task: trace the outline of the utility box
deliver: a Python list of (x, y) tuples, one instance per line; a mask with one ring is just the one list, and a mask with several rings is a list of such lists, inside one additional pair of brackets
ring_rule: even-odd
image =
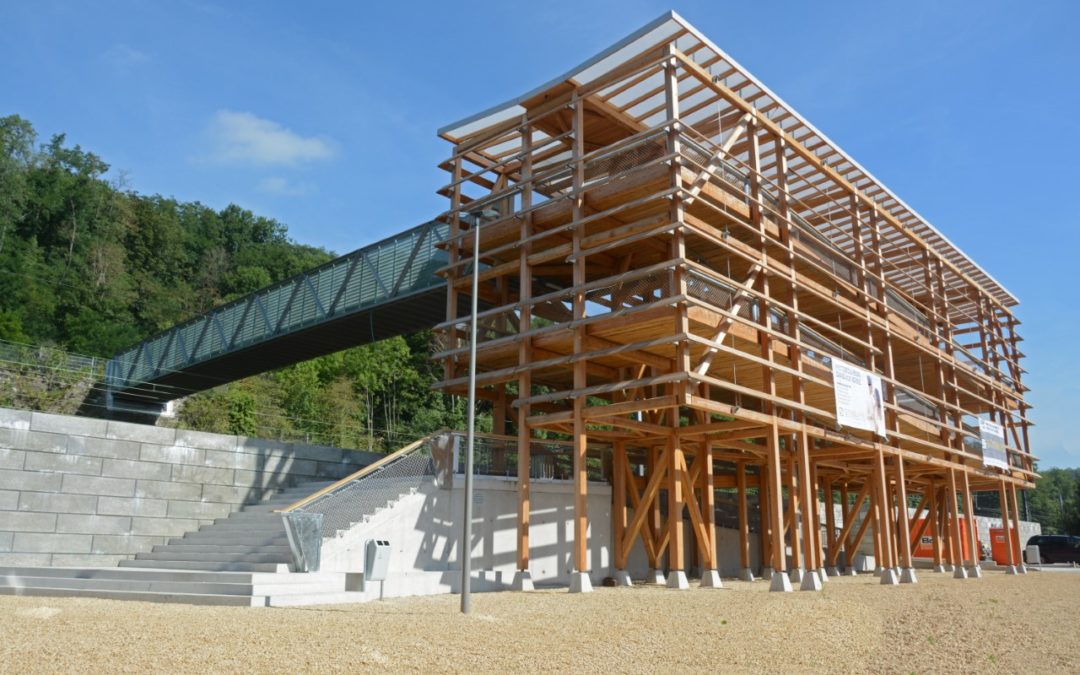
[(366, 546), (364, 572), (364, 581), (382, 581), (386, 579), (388, 573), (391, 550), (389, 541), (383, 540), (368, 540)]
[(1026, 563), (1037, 565), (1041, 564), (1040, 552), (1038, 545), (1027, 545), (1025, 553)]

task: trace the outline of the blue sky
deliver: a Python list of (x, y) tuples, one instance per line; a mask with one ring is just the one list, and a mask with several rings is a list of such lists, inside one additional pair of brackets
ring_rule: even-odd
[(170, 195), (219, 207), (233, 202), (286, 223), (294, 239), (342, 253), (430, 217), (446, 207), (434, 192), (446, 179), (435, 165), (449, 153), (436, 128), (519, 94), (569, 69), (669, 9), (678, 11), (852, 155), (1018, 296), (1035, 429), (1032, 443), (1044, 466), (1080, 466), (1080, 448), (1075, 430), (1080, 394), (1080, 361), (1073, 356), (1080, 317), (1071, 283), (1079, 251), (1080, 49), (1074, 31), (1080, 20), (1080, 3), (1047, 1), (756, 3), (682, 2), (675, 6), (640, 0), (527, 3), (407, 2), (41, 2), (0, 5), (0, 115), (16, 113), (32, 120), (43, 140), (59, 131), (112, 164), (111, 177), (140, 192)]

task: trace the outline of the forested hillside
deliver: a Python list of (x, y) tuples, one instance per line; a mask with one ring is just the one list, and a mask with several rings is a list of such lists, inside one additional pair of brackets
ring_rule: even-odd
[[(118, 181), (105, 179), (109, 164), (59, 134), (41, 143), (31, 123), (15, 115), (0, 118), (0, 340), (57, 347), (82, 354), (105, 356), (198, 313), (330, 259), (332, 252), (292, 242), (284, 225), (231, 204), (219, 211), (197, 203), (137, 194)], [(386, 444), (459, 421), (461, 405), (429, 391), (434, 375), (428, 335), (422, 334), (343, 352), (213, 390), (188, 399), (180, 413), (180, 424), (197, 429), (288, 438), (304, 437), (344, 445)]]

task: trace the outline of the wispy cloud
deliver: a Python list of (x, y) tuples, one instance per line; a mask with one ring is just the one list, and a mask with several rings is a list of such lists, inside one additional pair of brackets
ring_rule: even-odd
[(129, 45), (122, 43), (117, 43), (110, 47), (100, 55), (100, 59), (106, 64), (118, 70), (124, 70), (140, 65), (149, 61), (151, 57), (146, 53)]
[(226, 110), (219, 110), (212, 119), (208, 129), (213, 148), (208, 158), (212, 161), (229, 164), (246, 164), (260, 166), (291, 166), (332, 158), (336, 152), (333, 142), (323, 136), (302, 136), (276, 122), (259, 117), (251, 113)]
[(294, 182), (285, 177), (275, 176), (262, 179), (257, 186), (259, 191), (270, 194), (284, 196), (302, 196), (314, 193), (318, 190), (314, 184), (305, 182), (299, 183)]

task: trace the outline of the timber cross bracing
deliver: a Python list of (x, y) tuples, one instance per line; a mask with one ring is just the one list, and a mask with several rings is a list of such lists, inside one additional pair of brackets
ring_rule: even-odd
[(436, 246), (447, 234), (447, 225), (432, 221), (365, 247), (279, 283), (260, 290), (169, 329), (115, 356), (107, 365), (106, 382), (113, 395), (136, 401), (162, 402), (210, 388), (235, 379), (360, 344), (431, 327), (444, 315), (445, 280), (435, 272), (445, 263), (445, 253)]
[[(739, 486), (741, 549), (747, 551), (746, 490), (758, 491), (768, 568), (818, 571), (871, 533), (880, 565), (911, 569), (912, 529), (906, 507), (909, 495), (924, 502), (940, 563), (974, 566), (971, 492), (990, 489), (1007, 496), (1035, 478), (1012, 294), (832, 142), (680, 17), (670, 12), (569, 73), (516, 99), (439, 130), (453, 146), (442, 194), (449, 198), (447, 315), (441, 326), (444, 391), (466, 395), (469, 317), (459, 312), (471, 290), (471, 260), (481, 260), (477, 348), (478, 396), (493, 402), (495, 432), (518, 437), (518, 568), (528, 577), (529, 449), (535, 438), (555, 434), (570, 442), (575, 466), (575, 572), (587, 573), (586, 447), (599, 441), (612, 448), (616, 569), (624, 572), (629, 549), (640, 542), (652, 568), (675, 572), (668, 585), (682, 586), (688, 555), (715, 569), (714, 488)], [(837, 359), (871, 372), (884, 382), (884, 435), (839, 426), (832, 378)], [(1008, 470), (984, 468), (979, 420), (1003, 426)], [(815, 503), (838, 496), (846, 517), (822, 535)], [(479, 227), (480, 251), (472, 251), (473, 227)], [(868, 516), (856, 528), (854, 518), (866, 503)]]

